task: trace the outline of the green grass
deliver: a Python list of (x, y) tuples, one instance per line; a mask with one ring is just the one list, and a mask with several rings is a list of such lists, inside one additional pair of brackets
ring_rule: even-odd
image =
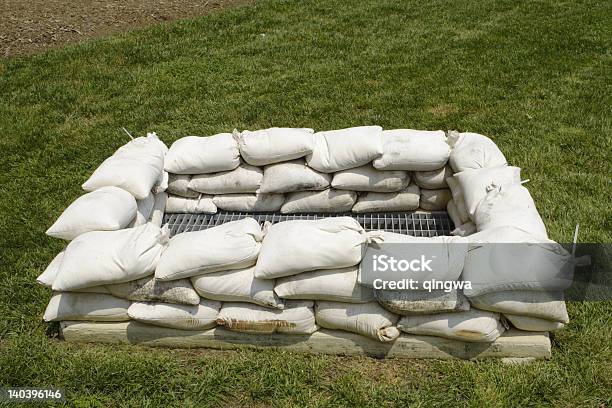
[(378, 361), (371, 359), (296, 355), (280, 352), (228, 352), (161, 350), (122, 346), (80, 346), (65, 344), (47, 336), (41, 317), (51, 293), (33, 281), (65, 243), (46, 237), (44, 231), (80, 192), (80, 185), (104, 158), (126, 141), (121, 126), (140, 134), (153, 129), (169, 144), (181, 136), (277, 126), (303, 126), (325, 129), (375, 123), (387, 128), (403, 127), (470, 130), (493, 136), (512, 164), (520, 167), (553, 239), (569, 242), (575, 223), (581, 223), (583, 242), (612, 242), (611, 179), (611, 2), (579, 1), (490, 1), (448, 2), (388, 1), (263, 1), (190, 21), (169, 24), (20, 59), (0, 60), (0, 305), (0, 386), (64, 386), (72, 405), (79, 406), (389, 406), (612, 406), (611, 303), (570, 303), (571, 324), (553, 337), (553, 359), (515, 368), (496, 361)]

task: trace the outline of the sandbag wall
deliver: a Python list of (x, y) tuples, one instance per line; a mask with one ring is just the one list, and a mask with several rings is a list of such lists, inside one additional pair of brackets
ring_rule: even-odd
[(370, 212), (426, 210), (445, 210), (451, 195), (445, 179), (453, 173), (446, 165), (451, 151), (443, 131), (421, 131), (405, 129), (384, 131), (377, 125), (313, 133), (313, 129), (299, 128), (279, 128), (218, 134), (206, 137), (188, 136), (173, 143), (166, 158), (165, 169), (169, 174), (167, 212), (188, 213), (214, 213), (218, 210), (294, 213), (309, 212)]
[[(219, 325), (227, 329), (252, 333), (308, 334), (322, 328), (354, 332), (382, 342), (394, 341), (402, 332), (476, 342), (493, 342), (511, 324), (519, 329), (533, 331), (557, 330), (569, 321), (562, 296), (569, 279), (558, 279), (560, 272), (554, 266), (568, 263), (571, 257), (562, 247), (550, 240), (528, 190), (521, 184), (520, 169), (507, 165), (505, 157), (488, 137), (472, 133), (425, 132), (409, 130), (382, 131), (376, 126), (315, 133), (308, 129), (270, 129), (263, 131), (179, 139), (169, 150), (153, 133), (125, 144), (99, 166), (82, 187), (88, 192), (74, 201), (46, 233), (70, 242), (36, 280), (54, 291), (44, 315), (45, 320), (125, 321), (136, 320), (147, 324), (186, 330), (204, 330)], [(336, 211), (342, 205), (331, 197), (364, 190), (368, 185), (404, 187), (398, 192), (368, 191), (364, 195), (380, 194), (365, 211), (403, 211), (417, 208), (419, 203), (407, 206), (403, 197), (390, 207), (383, 206), (406, 192), (409, 177), (431, 187), (450, 187), (445, 205), (458, 228), (451, 237), (419, 238), (379, 231), (367, 232), (351, 217), (288, 221), (262, 227), (251, 217), (205, 230), (178, 234), (170, 239), (167, 228), (160, 226), (164, 208), (173, 207), (179, 212), (228, 210), (251, 211)], [(438, 272), (436, 279), (448, 281), (468, 280), (482, 283), (468, 291), (395, 291), (375, 289), (361, 281), (360, 266), (366, 247), (383, 243), (432, 243), (449, 246), (447, 269)], [(547, 259), (545, 270), (530, 257), (513, 260), (511, 269), (505, 266), (507, 259), (487, 259), (480, 243), (535, 243), (536, 256)], [(363, 195), (341, 210), (356, 209)], [(278, 191), (266, 190), (269, 184), (286, 186)], [(329, 200), (310, 200), (325, 191)], [(365, 177), (354, 170), (368, 168)], [(278, 172), (268, 170), (287, 165)]]

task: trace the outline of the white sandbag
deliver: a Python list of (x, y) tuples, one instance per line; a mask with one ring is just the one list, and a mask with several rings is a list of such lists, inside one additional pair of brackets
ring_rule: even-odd
[(569, 319), (564, 298), (563, 292), (555, 292), (533, 291), (518, 290), (516, 291), (509, 291), (495, 292), (469, 298), (472, 305), (479, 309), (502, 313), (533, 317), (557, 322), (568, 323)]
[(452, 196), (451, 192), (448, 188), (434, 190), (430, 190), (421, 188), (420, 191), (420, 196), (419, 205), (421, 209), (428, 211), (436, 211), (445, 210), (449, 201), (451, 200)]
[(274, 212), (279, 211), (285, 201), (285, 198), (283, 194), (237, 194), (217, 195), (213, 197), (213, 203), (221, 210), (230, 211), (253, 212)]
[(397, 192), (407, 187), (410, 181), (408, 173), (404, 171), (383, 171), (375, 169), (370, 163), (360, 167), (341, 171), (334, 174), (331, 184), (333, 188), (356, 191), (391, 192)]
[(168, 240), (169, 232), (166, 228), (161, 228), (148, 223), (142, 226), (116, 231), (94, 231), (80, 235), (67, 246), (52, 288), (57, 291), (72, 291), (77, 289), (106, 284), (126, 282), (142, 278), (153, 273), (162, 252)]
[(268, 308), (248, 303), (238, 303), (230, 302), (224, 303), (217, 319), (217, 324), (227, 329), (240, 332), (270, 334), (275, 333), (298, 334), (310, 334), (316, 331), (318, 327), (315, 322), (315, 319), (312, 301), (287, 301), (283, 310)]
[(255, 269), (255, 277), (265, 279), (270, 279), (293, 275), (307, 271), (322, 269), (335, 269), (357, 265), (361, 260), (363, 247), (369, 239), (368, 235), (358, 222), (350, 217), (339, 217), (314, 220), (297, 220), (280, 222), (269, 227), (261, 248)]
[(410, 334), (435, 336), (469, 342), (492, 342), (500, 336), (505, 330), (504, 326), (501, 324), (499, 315), (494, 313), (472, 309), (468, 311), (455, 313), (447, 313), (428, 315), (403, 316), (400, 320), (397, 327), (402, 331)]
[(315, 316), (317, 324), (324, 328), (353, 332), (383, 342), (389, 342), (395, 340), (400, 334), (399, 330), (394, 326), (397, 322), (399, 317), (382, 308), (378, 303), (374, 302), (356, 304), (322, 301), (317, 301), (315, 307)]
[(453, 289), (449, 292), (442, 290), (425, 291), (421, 290), (374, 290), (374, 294), (378, 303), (387, 310), (395, 314), (400, 315), (431, 314), (465, 311), (470, 309), (470, 303), (460, 290)]
[(82, 186), (85, 191), (93, 191), (108, 186), (113, 186), (121, 188), (129, 192), (137, 199), (143, 199), (148, 195), (159, 179), (163, 171), (166, 146), (159, 140), (155, 134), (148, 134), (147, 137), (139, 137), (132, 140), (118, 149), (113, 155), (105, 160)]
[(278, 299), (274, 292), (274, 280), (267, 280), (255, 278), (254, 273), (254, 266), (242, 269), (217, 272), (191, 277), (191, 280), (196, 291), (204, 298), (226, 302), (243, 302), (252, 303), (267, 307), (282, 309), (284, 305), (282, 301)]
[(252, 218), (244, 218), (204, 230), (181, 233), (171, 238), (157, 265), (155, 273), (156, 278), (162, 280), (172, 280), (194, 276), (212, 272), (246, 268), (255, 264), (260, 250), (263, 234), (258, 222)]
[(429, 171), (416, 171), (414, 174), (414, 182), (420, 187), (424, 189), (428, 189), (433, 190), (447, 188), (448, 186), (446, 178), (453, 176), (453, 172), (451, 168), (447, 165), (442, 168)]
[(323, 190), (329, 187), (332, 179), (331, 175), (318, 172), (306, 166), (303, 160), (296, 160), (292, 161), (274, 164), (265, 167), (263, 178), (260, 189), (260, 193), (285, 193), (297, 191), (316, 191)]
[(194, 175), (188, 185), (189, 189), (199, 192), (209, 194), (255, 193), (259, 190), (263, 177), (263, 169), (243, 163), (233, 170), (218, 173)]
[(457, 226), (469, 222), (471, 220), (467, 211), (464, 200), (462, 191), (458, 183), (454, 177), (448, 177), (446, 180), (450, 190), (451, 190), (453, 203), (457, 212), (456, 216), (458, 217), (459, 221), (454, 223)]
[[(51, 289), (52, 287), (60, 267), (65, 251), (61, 251), (63, 252), (58, 253), (47, 267), (42, 274), (37, 277), (36, 281), (40, 284)], [(93, 293), (110, 294), (108, 290), (105, 285), (97, 285), (97, 286), (82, 288), (73, 290), (73, 292), (89, 293)]]
[(52, 296), (48, 305), (44, 313), (43, 319), (48, 322), (53, 321), (75, 320), (96, 321), (125, 321), (130, 320), (127, 312), (131, 302), (126, 300), (117, 298), (107, 294), (87, 293), (65, 292), (56, 292)]
[(168, 197), (168, 194), (165, 192), (155, 193), (154, 200), (154, 205), (153, 210), (150, 217), (149, 222), (156, 226), (161, 227), (163, 222), (163, 218)]
[(148, 196), (143, 199), (137, 201), (137, 208), (136, 215), (132, 221), (131, 226), (139, 226), (145, 224), (149, 221), (154, 209), (155, 203), (155, 195), (152, 191)]
[(246, 130), (241, 133), (238, 142), (240, 153), (244, 160), (248, 163), (255, 166), (261, 166), (301, 158), (313, 152), (314, 144), (313, 129), (305, 128), (270, 128), (256, 131), (250, 131)]
[(189, 188), (189, 183), (191, 180), (192, 175), (169, 174), (169, 179), (168, 184), (167, 193), (187, 198), (196, 198), (201, 194)]
[(208, 214), (213, 214), (217, 212), (217, 208), (213, 201), (213, 196), (201, 194), (199, 198), (186, 198), (178, 196), (169, 195), (166, 201), (165, 208), (165, 213), (188, 213), (197, 214), (201, 213)]
[(460, 172), (466, 170), (493, 167), (498, 167), (507, 165), (507, 161), (503, 154), (494, 142), (487, 137), (479, 134), (467, 132), (461, 133), (454, 131), (450, 131), (448, 137), (448, 142), (452, 149), (450, 154), (449, 163), (455, 172)]
[(166, 303), (155, 303), (135, 302), (129, 307), (128, 312), (129, 317), (140, 322), (158, 326), (172, 328), (182, 330), (205, 330), (216, 326), (216, 319), (222, 303), (216, 301), (202, 300), (198, 305), (182, 305)]
[(46, 287), (51, 288), (54, 281), (56, 277), (63, 258), (66, 251), (62, 251), (56, 255), (46, 268), (36, 279), (37, 283), (38, 283)]
[(326, 173), (331, 173), (357, 167), (364, 165), (381, 156), (383, 152), (382, 140), (381, 138), (382, 128), (379, 126), (363, 126), (351, 128), (318, 132), (314, 134), (315, 144), (313, 152), (306, 157), (307, 164), (314, 169)]
[(45, 233), (50, 236), (67, 240), (71, 240), (83, 233), (93, 231), (110, 231), (126, 228), (136, 216), (137, 203), (132, 194), (118, 187), (108, 186), (85, 194), (79, 197), (69, 205), (55, 222)]
[(106, 287), (113, 296), (134, 301), (151, 302), (161, 302), (179, 304), (196, 305), (200, 303), (200, 298), (191, 283), (188, 279), (182, 279), (166, 282), (155, 279), (153, 275), (132, 281), (122, 283), (106, 285)]
[(465, 288), (464, 292), (469, 298), (487, 293), (514, 290), (563, 291), (571, 285), (573, 279), (574, 261), (572, 256), (559, 244), (553, 241), (535, 236), (519, 229), (512, 227), (499, 227), (480, 232), (469, 236), (470, 248), (466, 257), (463, 272), (463, 280), (471, 282), (471, 288)]
[[(464, 262), (468, 249), (468, 239), (461, 237), (447, 236), (425, 237), (414, 237), (409, 235), (382, 231), (377, 231), (375, 241), (368, 243), (369, 247), (379, 247), (383, 249), (388, 245), (388, 250), (376, 255), (390, 255), (399, 254), (398, 259), (417, 259), (423, 256), (433, 261), (429, 263), (430, 271), (425, 268), (418, 270), (401, 271), (400, 269), (385, 271), (384, 276), (398, 282), (404, 279), (413, 279), (421, 284), (426, 281), (454, 281), (458, 280), (464, 268)], [(362, 262), (358, 279), (360, 284), (374, 288), (373, 280), (383, 276), (380, 271), (375, 272), (372, 268), (366, 269)], [(363, 262), (372, 262), (372, 259), (364, 258)], [(375, 287), (377, 289), (397, 289), (391, 288)], [(390, 244), (402, 244), (401, 248), (397, 245)], [(419, 289), (428, 289), (423, 287)]]
[(455, 174), (454, 178), (458, 183), (461, 190), (466, 209), (470, 217), (473, 219), (476, 209), (482, 199), (484, 199), (488, 192), (494, 188), (498, 187), (507, 188), (516, 184), (520, 184), (520, 167), (505, 166), (504, 167), (486, 168), (475, 170), (468, 170)]
[(391, 193), (387, 193), (369, 192), (359, 196), (356, 203), (352, 208), (352, 212), (358, 213), (375, 212), (411, 211), (419, 208), (420, 191), (419, 187), (414, 184), (410, 184), (409, 186), (399, 192)]
[(239, 166), (240, 160), (239, 149), (234, 137), (231, 133), (223, 133), (206, 137), (190, 136), (184, 137), (174, 142), (171, 146), (165, 158), (165, 162), (164, 169), (170, 173), (181, 174), (196, 174), (211, 173), (231, 170)]
[(353, 191), (330, 189), (314, 192), (308, 191), (295, 192), (287, 194), (285, 202), (282, 206), (280, 211), (284, 214), (291, 213), (305, 213), (328, 212), (349, 212), (357, 200), (357, 193)]
[(450, 235), (455, 236), (466, 237), (473, 234), (477, 232), (477, 230), (476, 226), (472, 221), (465, 223), (456, 227), (456, 228), (451, 231)]
[(513, 226), (543, 238), (548, 238), (545, 226), (537, 210), (534, 202), (528, 190), (521, 185), (517, 184), (506, 187), (497, 187), (488, 192), (477, 207), (474, 216), (474, 221), (479, 231), (504, 226)]
[(440, 130), (436, 131), (427, 131), (407, 129), (396, 129), (382, 131), (383, 151), (383, 155), (373, 162), (374, 167), (381, 170), (429, 171), (443, 168), (447, 162), (451, 150), (446, 142), (446, 136), (444, 132)]
[(357, 280), (358, 276), (359, 266), (357, 265), (345, 268), (304, 272), (299, 274), (277, 279), (274, 290), (279, 297), (285, 299), (295, 299), (322, 300), (351, 303), (362, 303), (369, 302), (374, 300), (373, 292), (371, 288), (360, 285)]
[(504, 317), (515, 327), (520, 330), (542, 332), (556, 331), (564, 327), (564, 323), (531, 317), (507, 314), (504, 314)]

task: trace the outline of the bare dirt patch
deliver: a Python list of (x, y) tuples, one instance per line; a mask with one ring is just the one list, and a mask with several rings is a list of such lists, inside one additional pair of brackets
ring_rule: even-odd
[(81, 0), (0, 0), (0, 58), (32, 54), (63, 45), (162, 22), (202, 15), (221, 8), (251, 2), (252, 0)]

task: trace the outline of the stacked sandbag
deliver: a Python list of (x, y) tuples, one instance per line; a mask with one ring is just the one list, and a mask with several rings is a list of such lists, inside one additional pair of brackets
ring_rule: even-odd
[(158, 261), (168, 241), (169, 233), (166, 228), (162, 229), (150, 223), (141, 226), (115, 231), (92, 231), (80, 235), (69, 243), (65, 250), (52, 285), (54, 291), (70, 291), (95, 286), (127, 282), (146, 277), (154, 272)]
[(382, 212), (413, 211), (419, 207), (420, 193), (419, 187), (415, 184), (410, 184), (404, 189), (397, 192), (390, 193), (368, 192), (360, 196), (351, 211), (357, 213)]
[(498, 314), (474, 309), (456, 313), (444, 313), (428, 315), (421, 315), (405, 316), (401, 318), (397, 326), (402, 332), (412, 334), (442, 337), (450, 339), (468, 342), (491, 342), (498, 338), (505, 330)]
[(470, 300), (474, 307), (484, 310), (488, 310), (501, 313), (518, 329), (530, 331), (553, 331), (561, 328), (570, 321), (569, 320), (563, 294), (561, 291), (552, 292), (540, 291), (515, 290), (513, 291), (506, 291), (494, 292), (472, 297)]
[(470, 236), (470, 249), (466, 258), (463, 274), (463, 279), (471, 282), (471, 287), (465, 289), (465, 293), (475, 307), (502, 313), (517, 328), (522, 330), (545, 331), (557, 330), (569, 321), (563, 298), (563, 291), (569, 287), (573, 281), (574, 257), (560, 245), (553, 241), (513, 226), (502, 226), (484, 230)]
[(309, 191), (296, 192), (287, 194), (285, 202), (279, 211), (284, 214), (297, 213), (339, 212), (350, 212), (357, 200), (357, 195), (354, 191), (350, 191), (331, 189), (313, 192)]
[(284, 304), (275, 294), (275, 281), (256, 278), (254, 272), (254, 267), (247, 268), (209, 273), (192, 277), (191, 280), (196, 291), (204, 298), (227, 302), (244, 302), (251, 303), (266, 307), (278, 309), (284, 308)]
[(368, 192), (374, 192), (387, 193), (400, 191), (407, 187), (410, 182), (410, 177), (408, 172), (399, 170), (393, 171), (384, 171), (378, 170), (369, 164), (363, 166), (341, 171), (334, 174), (331, 185), (335, 189)]
[(383, 342), (389, 342), (395, 340), (400, 334), (398, 330), (395, 326), (399, 320), (399, 316), (393, 314), (382, 308), (378, 303), (374, 302), (362, 303), (358, 304), (323, 301), (317, 301), (315, 308), (315, 316), (317, 324), (325, 328), (352, 332)]
[(85, 194), (79, 197), (68, 206), (56, 221), (45, 233), (50, 236), (71, 241), (83, 233), (94, 231), (113, 231), (126, 228), (136, 218), (137, 210), (137, 202), (133, 195), (121, 188), (113, 186), (106, 186)]
[(250, 212), (276, 212), (280, 210), (285, 201), (285, 195), (270, 193), (272, 194), (257, 193), (255, 194), (237, 194), (215, 195), (212, 200), (214, 204), (218, 209), (227, 211)]
[(217, 206), (214, 204), (213, 197), (209, 195), (200, 194), (197, 198), (187, 198), (179, 196), (168, 195), (166, 202), (165, 209), (165, 213), (178, 213), (201, 214), (213, 214), (217, 212)]
[(200, 303), (200, 297), (188, 279), (182, 279), (171, 281), (160, 281), (151, 275), (147, 277), (127, 282), (105, 285), (106, 290), (115, 297), (121, 298), (133, 301), (148, 302), (161, 302), (177, 304), (196, 305)]
[(53, 321), (75, 320), (117, 322), (130, 320), (128, 312), (131, 302), (127, 300), (117, 298), (111, 295), (94, 293), (75, 293), (67, 292), (59, 293), (55, 292), (52, 296), (50, 301), (44, 313), (43, 319), (48, 322)]
[(244, 130), (238, 137), (238, 144), (241, 156), (249, 164), (255, 166), (263, 166), (275, 163), (290, 161), (296, 159), (306, 156), (312, 153), (315, 145), (314, 130), (307, 128), (270, 128), (261, 130), (254, 131)]
[(182, 233), (171, 238), (168, 243), (155, 268), (155, 277), (163, 281), (168, 281), (200, 275), (213, 272), (246, 268), (255, 264), (260, 250), (263, 233), (258, 222), (252, 218), (245, 218), (240, 220), (229, 222), (209, 229)]
[(451, 191), (447, 188), (437, 189), (425, 189), (421, 188), (420, 191), (419, 205), (422, 210), (429, 211), (442, 211), (446, 209), (449, 201), (452, 199), (452, 195)]
[(166, 171), (172, 174), (192, 175), (197, 174), (205, 174), (232, 170), (238, 167), (240, 163), (240, 155), (236, 141), (231, 133), (222, 133), (215, 135), (206, 137), (190, 136), (184, 137), (174, 142), (171, 146), (166, 156), (164, 167)]
[(504, 188), (521, 183), (520, 174), (520, 168), (508, 166), (496, 167), (471, 170), (467, 170), (454, 174), (453, 179), (456, 180), (460, 189), (467, 212), (472, 220), (479, 204), (486, 196), (488, 192), (495, 188)]
[(145, 199), (163, 176), (165, 155), (168, 149), (153, 132), (144, 137), (139, 137), (132, 140), (118, 149), (113, 155), (105, 160), (82, 186), (85, 191), (91, 192), (103, 187), (112, 186), (121, 188), (132, 194), (138, 200)]
[(444, 168), (448, 160), (450, 152), (450, 148), (446, 141), (446, 134), (442, 131), (426, 131), (407, 129), (383, 130), (381, 137), (382, 138), (383, 152), (381, 156), (373, 161), (373, 166), (380, 170), (430, 171)]
[(476, 208), (474, 215), (474, 223), (478, 231), (482, 231), (499, 227), (508, 226), (512, 226), (518, 228), (531, 234), (546, 239), (548, 238), (546, 228), (537, 210), (534, 202), (528, 190), (520, 184), (505, 186), (500, 186), (492, 188), (480, 202)]
[(169, 174), (168, 186), (166, 191), (170, 194), (181, 197), (186, 198), (198, 198), (201, 194), (190, 189), (189, 186), (192, 177), (191, 175), (173, 174)]
[(305, 158), (308, 166), (320, 172), (327, 173), (332, 173), (361, 166), (371, 162), (380, 157), (383, 153), (382, 128), (379, 126), (363, 126), (351, 128), (318, 132), (314, 134), (314, 150)]
[(255, 267), (255, 277), (263, 279), (272, 279), (294, 275), (303, 272), (318, 270), (337, 269), (357, 265), (361, 261), (363, 248), (370, 238), (361, 225), (354, 219), (350, 217), (339, 217), (314, 220), (297, 220), (281, 222), (268, 227)]
[(470, 309), (470, 304), (467, 298), (463, 294), (461, 290), (455, 289), (449, 291), (441, 290), (425, 291), (427, 290), (386, 290), (376, 289), (374, 292), (376, 300), (382, 307), (391, 312), (402, 316), (411, 315), (434, 314), (465, 311)]
[(248, 303), (238, 303), (230, 302), (224, 303), (215, 322), (226, 329), (240, 332), (266, 334), (278, 333), (291, 334), (310, 334), (314, 332), (318, 329), (315, 318), (312, 301), (286, 301), (284, 309), (272, 309)]
[(132, 319), (144, 323), (164, 327), (182, 330), (205, 330), (216, 326), (216, 320), (221, 306), (221, 302), (203, 300), (195, 305), (174, 304), (159, 302), (135, 302), (131, 304), (127, 311), (128, 316)]
[(334, 269), (309, 271), (277, 279), (274, 288), (274, 292), (282, 299), (321, 300), (350, 303), (361, 303), (370, 302), (374, 300), (373, 292), (371, 288), (363, 286), (358, 282), (359, 265), (349, 267)]
[(452, 149), (450, 153), (449, 164), (455, 172), (461, 172), (466, 170), (475, 169), (507, 166), (507, 161), (503, 154), (492, 140), (485, 136), (478, 134), (469, 132), (461, 133), (454, 131), (450, 131), (448, 135), (448, 142)]
[(279, 194), (300, 191), (318, 191), (327, 189), (330, 185), (332, 179), (331, 175), (319, 172), (307, 166), (302, 159), (295, 160), (268, 165), (264, 169), (264, 173), (260, 189), (260, 193), (267, 193), (265, 194), (275, 193)]
[(423, 189), (427, 189), (434, 190), (448, 188), (448, 185), (446, 181), (447, 178), (452, 176), (454, 173), (450, 166), (447, 165), (438, 169), (427, 171), (414, 171), (414, 181), (417, 185)]

